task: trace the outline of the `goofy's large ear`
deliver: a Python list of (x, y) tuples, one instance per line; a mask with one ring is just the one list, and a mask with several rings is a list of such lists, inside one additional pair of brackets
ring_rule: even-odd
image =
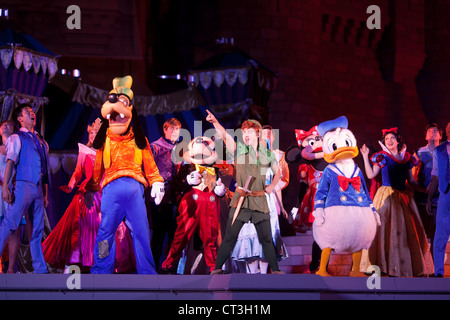
[(141, 127), (138, 115), (135, 107), (133, 105), (132, 112), (133, 130), (136, 144), (139, 149), (145, 149), (147, 146), (147, 144), (145, 136), (141, 128)]
[(109, 122), (108, 120), (101, 117), (102, 121), (102, 124), (96, 136), (93, 143), (93, 147), (98, 150), (99, 149), (103, 146), (106, 140), (107, 129), (109, 128)]

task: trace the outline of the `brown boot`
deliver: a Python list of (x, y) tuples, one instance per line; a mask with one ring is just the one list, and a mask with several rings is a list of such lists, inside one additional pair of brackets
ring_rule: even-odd
[(284, 274), (286, 273), (280, 270), (277, 271), (272, 271), (272, 274)]
[(214, 269), (216, 270), (211, 271), (210, 275), (219, 275), (224, 274), (224, 271), (221, 269)]

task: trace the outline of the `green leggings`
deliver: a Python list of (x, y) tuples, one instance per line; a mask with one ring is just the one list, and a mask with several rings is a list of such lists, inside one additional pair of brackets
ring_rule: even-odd
[[(221, 269), (223, 265), (233, 250), (237, 240), (240, 231), (245, 222), (238, 219), (231, 225), (235, 207), (230, 210), (230, 215), (227, 224), (225, 236), (219, 248), (215, 265), (215, 269)], [(276, 254), (275, 247), (272, 240), (270, 221), (269, 219), (258, 222), (254, 225), (256, 229), (260, 243), (261, 243), (265, 259), (267, 260), (272, 271), (279, 271)], [(257, 212), (249, 209), (242, 208), (240, 214), (247, 215), (252, 213), (248, 211)], [(262, 214), (258, 212), (259, 215)]]

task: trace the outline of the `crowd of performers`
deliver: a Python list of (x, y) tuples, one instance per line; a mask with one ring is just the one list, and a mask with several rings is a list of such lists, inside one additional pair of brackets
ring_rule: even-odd
[[(352, 253), (353, 264), (350, 276), (364, 275), (372, 265), (378, 266), (383, 274), (396, 277), (443, 276), (445, 252), (450, 233), (450, 141), (442, 143), (444, 132), (435, 122), (424, 128), (427, 145), (410, 154), (397, 128), (381, 130), (380, 151), (371, 150), (365, 145), (358, 149), (345, 117), (324, 122), (307, 130), (295, 130), (297, 146), (289, 148), (286, 153), (274, 148), (275, 130), (252, 119), (245, 120), (241, 127), (242, 139), (235, 140), (209, 110), (205, 120), (213, 125), (218, 139), (224, 142), (226, 158), (220, 159), (215, 141), (207, 137), (195, 137), (190, 141), (179, 142), (181, 123), (173, 117), (164, 123), (162, 137), (150, 144), (143, 134), (133, 104), (132, 77), (114, 78), (113, 88), (102, 108), (102, 120), (98, 119), (87, 127), (89, 138), (87, 145), (80, 143), (76, 167), (67, 185), (59, 187), (63, 192), (75, 194), (64, 214), (51, 232), (45, 228), (49, 175), (47, 142), (34, 130), (36, 116), (30, 104), (22, 104), (13, 111), (12, 120), (1, 122), (0, 172), (2, 183), (2, 199), (0, 209), (0, 251), (3, 255), (0, 272), (16, 273), (19, 259), (25, 259), (19, 249), (25, 237), (31, 264), (24, 272), (45, 273), (66, 271), (70, 265), (78, 265), (82, 272), (155, 274), (160, 273), (194, 273), (221, 274), (225, 272), (266, 273), (281, 274), (278, 262), (289, 257), (280, 234), (279, 216), (283, 215), (299, 233), (313, 229), (314, 242), (311, 248), (310, 272), (329, 277), (327, 266), (331, 251)], [(283, 207), (282, 190), (289, 185), (288, 163), (298, 165), (299, 193), (297, 205), (289, 215)], [(361, 152), (364, 168), (360, 170), (352, 160)], [(450, 138), (450, 122), (445, 127), (445, 137)], [(362, 170), (371, 182), (367, 188)]]

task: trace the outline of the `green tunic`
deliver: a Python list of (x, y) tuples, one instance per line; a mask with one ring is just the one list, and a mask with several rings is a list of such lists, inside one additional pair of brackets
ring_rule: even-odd
[[(259, 157), (257, 158), (253, 148), (239, 142), (237, 144), (235, 160), (236, 176), (236, 182), (239, 187), (244, 187), (249, 175), (253, 177), (250, 182), (248, 189), (252, 191), (261, 191), (265, 189), (266, 185), (266, 174), (268, 169), (271, 168), (274, 173), (276, 172), (273, 166), (277, 164), (277, 161), (274, 153), (267, 149), (259, 146)], [(265, 195), (256, 197), (250, 196), (246, 196), (241, 207), (250, 210), (241, 210), (237, 219), (246, 222), (251, 219), (254, 224), (264, 220), (270, 219), (269, 210), (266, 197)], [(231, 208), (236, 205), (239, 198), (239, 193), (235, 192), (230, 204)], [(230, 215), (234, 214), (234, 210), (230, 210)]]

